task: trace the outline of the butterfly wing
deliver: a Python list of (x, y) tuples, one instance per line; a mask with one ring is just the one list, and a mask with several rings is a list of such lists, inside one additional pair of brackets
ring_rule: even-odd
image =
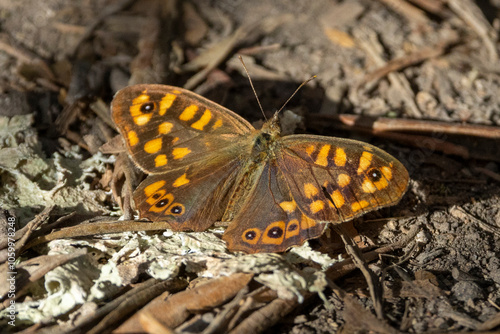
[(115, 96), (112, 103), (112, 116), (125, 140), (129, 154), (136, 165), (149, 175), (139, 186), (134, 193), (134, 200), (141, 217), (154, 221), (167, 221), (174, 230), (188, 230), (201, 231), (206, 229), (221, 217), (227, 203), (228, 192), (240, 167), (239, 155), (247, 143), (248, 134), (255, 130), (247, 121), (231, 111), (211, 101), (184, 89), (170, 86), (149, 84), (130, 86), (122, 89)]
[(277, 159), (278, 166), (284, 176), (289, 187), (293, 198), (302, 212), (311, 219), (338, 223), (350, 220), (372, 210), (395, 204), (401, 199), (407, 189), (409, 178), (406, 168), (396, 159), (381, 149), (362, 142), (346, 139), (306, 135), (293, 135), (282, 138), (282, 149)]
[(295, 245), (300, 245), (306, 240), (318, 237), (322, 234), (327, 222), (338, 223), (350, 220), (372, 210), (397, 203), (406, 191), (409, 179), (407, 170), (399, 161), (384, 151), (366, 143), (346, 139), (315, 136), (292, 135), (282, 138), (278, 149), (263, 170), (248, 201), (236, 216), (222, 237), (228, 244), (229, 249), (251, 253), (258, 252), (281, 252)]
[(167, 221), (174, 231), (203, 231), (212, 226), (215, 221), (220, 220), (224, 212), (235, 177), (240, 168), (239, 160), (232, 160), (227, 163), (207, 168), (198, 167), (194, 168), (188, 167), (183, 170), (176, 170), (161, 174), (149, 175), (134, 192), (136, 206), (140, 213), (141, 218), (146, 218), (152, 221)]
[(248, 200), (227, 228), (223, 237), (231, 251), (242, 251), (247, 253), (264, 252), (282, 252), (295, 245), (300, 245), (306, 240), (319, 237), (322, 233), (326, 224), (309, 218), (300, 211), (292, 196), (284, 176), (277, 166), (274, 159), (263, 166), (262, 171), (256, 179), (252, 193), (248, 196)]
[(129, 152), (134, 162), (145, 172), (149, 174), (161, 173), (185, 167), (198, 162), (220, 161), (221, 157), (229, 156), (227, 151), (234, 152), (234, 145), (243, 144), (239, 137), (246, 136), (255, 129), (247, 121), (233, 112), (215, 103), (192, 92), (172, 86), (143, 84), (127, 87), (116, 93), (111, 106), (113, 118), (125, 140)]

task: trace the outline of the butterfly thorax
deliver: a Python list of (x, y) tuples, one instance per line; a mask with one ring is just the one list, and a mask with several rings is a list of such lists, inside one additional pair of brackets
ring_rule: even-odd
[(253, 162), (258, 163), (268, 159), (272, 156), (280, 137), (281, 128), (276, 113), (273, 118), (265, 122), (263, 126), (260, 130), (255, 133), (252, 145), (252, 151), (250, 155), (253, 159), (252, 158)]

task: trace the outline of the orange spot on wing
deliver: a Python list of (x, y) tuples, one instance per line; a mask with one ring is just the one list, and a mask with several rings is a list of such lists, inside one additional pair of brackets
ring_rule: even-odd
[(149, 197), (152, 195), (161, 188), (165, 185), (166, 181), (162, 180), (160, 181), (158, 181), (144, 188), (144, 194), (147, 196), (145, 197)]
[(309, 183), (305, 183), (304, 186), (304, 193), (306, 197), (310, 199), (311, 198), (317, 195), (319, 192), (318, 188), (313, 185), (314, 184)]
[(142, 94), (132, 100), (132, 105), (129, 110), (130, 113), (133, 118), (137, 117), (143, 114), (140, 109), (142, 105), (143, 104), (150, 101), (150, 97), (146, 94), (145, 90)]
[(371, 164), (372, 158), (373, 158), (373, 154), (365, 151), (366, 152), (363, 152), (361, 158), (360, 156), (359, 164), (357, 172), (359, 174), (363, 173), (364, 171), (368, 169), (368, 168)]
[(187, 184), (191, 181), (186, 177), (186, 173), (184, 173), (184, 174), (175, 180), (173, 184), (174, 187), (179, 187), (183, 185)]
[(390, 181), (392, 178), (392, 169), (389, 167), (385, 166), (381, 168), (380, 169), (380, 170), (383, 176), (379, 181), (374, 182), (375, 185), (378, 190), (384, 189), (384, 188), (388, 187), (389, 183), (389, 179)]
[(191, 152), (192, 151), (188, 148), (174, 148), (172, 152), (173, 155), (175, 160), (181, 159)]
[(301, 223), (299, 224), (302, 226), (300, 226), (302, 230), (308, 229), (312, 227), (316, 226), (316, 222), (313, 220), (304, 215), (302, 215)]
[(157, 139), (153, 139), (145, 143), (144, 148), (144, 150), (148, 153), (153, 154), (158, 152), (162, 147), (162, 139), (160, 138), (155, 138)]
[(332, 145), (323, 145), (320, 150), (315, 161), (316, 164), (322, 166), (326, 167), (328, 164), (328, 156), (331, 146)]
[(147, 113), (149, 114), (143, 114), (139, 116), (135, 117), (134, 116), (134, 121), (138, 126), (142, 126), (148, 123), (150, 120), (152, 116), (152, 113)]
[(293, 200), (291, 201), (284, 201), (279, 204), (282, 209), (287, 213), (293, 213), (296, 209), (297, 206), (295, 202)]
[(378, 181), (373, 183), (378, 190), (381, 190), (387, 187), (389, 184), (387, 180), (388, 179), (382, 178)]
[(158, 130), (159, 134), (165, 134), (169, 133), (172, 129), (173, 128), (173, 124), (169, 122), (164, 122), (159, 125)]
[(192, 119), (195, 115), (199, 107), (195, 105), (191, 105), (187, 107), (186, 107), (181, 114), (180, 113), (179, 119), (183, 121), (188, 121)]
[[(174, 198), (173, 194), (167, 193), (169, 194), (166, 194), (160, 198), (150, 207), (148, 211), (157, 213), (162, 212), (167, 208), (169, 204), (173, 202)], [(162, 192), (164, 192), (163, 189)]]
[(131, 146), (135, 146), (139, 141), (138, 137), (136, 132), (132, 130), (127, 133), (129, 145)]
[(331, 195), (332, 201), (333, 199), (333, 204), (335, 208), (339, 208), (343, 206), (345, 202), (345, 199), (339, 190), (335, 190)]
[(340, 167), (345, 165), (347, 160), (346, 154), (344, 150), (341, 148), (337, 148), (335, 153), (334, 160), (335, 165)]
[(387, 180), (391, 180), (392, 178), (392, 169), (389, 167), (388, 167), (385, 166), (380, 169), (382, 173)]
[(339, 174), (337, 178), (337, 182), (340, 187), (345, 187), (350, 184), (351, 179), (349, 175), (345, 174)]
[(216, 121), (212, 127), (212, 130), (214, 130), (222, 126), (223, 125), (223, 121), (219, 119), (219, 120)]
[(167, 164), (168, 160), (165, 154), (161, 154), (156, 157), (155, 158), (155, 167), (159, 167), (163, 166)]
[(191, 125), (192, 128), (202, 131), (205, 126), (209, 123), (212, 117), (211, 112), (210, 110), (206, 109), (200, 119)]
[(316, 200), (310, 204), (310, 211), (314, 214), (324, 209), (324, 202), (320, 200)]
[(365, 193), (373, 193), (378, 190), (377, 189), (377, 188), (373, 182), (366, 178), (365, 178), (364, 182), (363, 180), (362, 188)]
[(261, 235), (261, 231), (257, 228), (252, 228), (244, 231), (242, 235), (242, 240), (245, 242), (253, 245), (258, 243), (259, 240)]
[(311, 145), (306, 148), (306, 153), (311, 157), (315, 150), (315, 146), (313, 145)]
[(178, 203), (174, 203), (169, 206), (169, 214), (173, 215), (174, 216), (179, 216), (185, 213), (185, 208), (183, 204)]
[(154, 193), (154, 197), (153, 195), (147, 198), (146, 203), (148, 203), (150, 205), (154, 205), (158, 200), (160, 198), (165, 195), (166, 191), (167, 190), (162, 189), (162, 190), (157, 191)]
[(369, 206), (370, 205), (368, 201), (362, 200), (363, 201), (359, 201), (352, 204), (351, 207), (352, 211), (355, 212), (359, 211)]
[(162, 116), (166, 113), (166, 112), (172, 105), (177, 96), (173, 94), (167, 93), (162, 99), (160, 102), (159, 115)]

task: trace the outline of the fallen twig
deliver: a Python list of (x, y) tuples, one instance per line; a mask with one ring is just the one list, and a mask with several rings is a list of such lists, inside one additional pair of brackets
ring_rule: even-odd
[(331, 115), (316, 115), (307, 116), (314, 121), (319, 120), (323, 125), (325, 120), (332, 120), (341, 122), (343, 125), (371, 130), (377, 134), (384, 132), (393, 132), (397, 131), (402, 132), (437, 133), (453, 135), (473, 136), (483, 138), (500, 139), (500, 127), (488, 126), (471, 124), (443, 122), (437, 121), (421, 120), (401, 119), (378, 117), (376, 118), (367, 116), (347, 114)]
[(372, 270), (370, 270), (364, 258), (356, 244), (349, 236), (347, 231), (344, 231), (342, 224), (332, 226), (338, 235), (342, 238), (347, 252), (355, 265), (362, 273), (367, 283), (374, 308), (378, 319), (384, 319), (383, 306), (383, 290), (381, 286), (381, 283), (375, 275)]
[(455, 35), (433, 46), (424, 48), (413, 53), (389, 61), (384, 66), (369, 73), (360, 81), (354, 89), (358, 89), (367, 85), (366, 89), (370, 90), (373, 85), (390, 73), (399, 71), (405, 68), (422, 62), (428, 59), (437, 57), (445, 53), (449, 47), (459, 42), (459, 36)]
[(155, 222), (133, 221), (117, 221), (113, 218), (112, 222), (87, 223), (88, 224), (83, 223), (75, 226), (64, 228), (53, 232), (47, 235), (41, 236), (31, 241), (21, 250), (24, 251), (37, 245), (49, 242), (53, 240), (78, 237), (114, 233), (127, 232), (164, 230), (170, 228), (169, 224), (165, 222)]
[[(307, 118), (313, 121), (309, 124), (325, 125), (325, 120), (335, 120), (330, 125), (344, 130), (365, 132), (380, 137), (389, 139), (419, 148), (424, 148), (445, 153), (446, 154), (459, 156), (465, 159), (473, 158), (483, 160), (500, 161), (500, 157), (493, 154), (484, 154), (475, 150), (470, 150), (466, 146), (457, 144), (447, 141), (445, 135), (449, 135), (472, 136), (482, 138), (497, 140), (500, 138), (500, 128), (498, 127), (467, 124), (461, 124), (421, 120), (394, 119), (379, 117), (378, 118), (356, 115), (342, 114), (340, 115), (312, 115)], [(417, 132), (427, 134), (430, 136), (407, 133), (410, 132)]]

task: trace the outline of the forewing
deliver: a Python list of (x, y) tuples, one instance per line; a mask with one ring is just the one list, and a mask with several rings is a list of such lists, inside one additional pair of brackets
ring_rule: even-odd
[(293, 246), (302, 244), (306, 240), (319, 237), (325, 228), (325, 223), (317, 222), (307, 217), (298, 209), (297, 204), (293, 199), (284, 177), (276, 165), (275, 161), (271, 160), (263, 169), (262, 173), (258, 177), (253, 190), (246, 203), (239, 212), (224, 233), (223, 238), (227, 243), (229, 249), (233, 251), (241, 251), (249, 253), (264, 252), (282, 252)]
[(125, 140), (129, 153), (136, 164), (144, 171), (149, 174), (162, 173), (168, 170), (181, 169), (200, 161), (211, 161), (220, 155), (227, 155), (224, 151), (233, 150), (234, 145), (242, 145), (246, 136), (255, 129), (249, 123), (237, 114), (209, 100), (187, 90), (171, 86), (146, 84), (131, 86), (125, 88), (116, 93), (111, 106), (113, 118)]
[(294, 199), (301, 211), (311, 219), (338, 223), (352, 219), (370, 211), (397, 203), (405, 193), (409, 180), (409, 175), (405, 167), (396, 159), (384, 151), (374, 146), (357, 141), (339, 138), (306, 135), (294, 135), (282, 138), (282, 144), (283, 148), (278, 156), (278, 165), (285, 178)]

